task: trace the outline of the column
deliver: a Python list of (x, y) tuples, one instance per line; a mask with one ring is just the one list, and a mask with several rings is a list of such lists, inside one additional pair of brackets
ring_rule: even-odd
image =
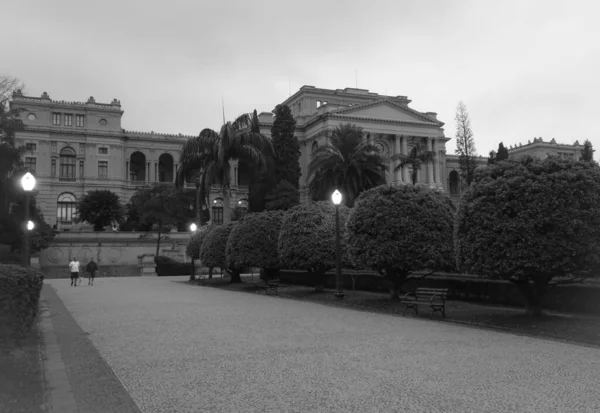
[(145, 177), (146, 182), (150, 182), (151, 181), (150, 176), (150, 163), (148, 160), (146, 163), (146, 172)]
[(154, 177), (154, 181), (158, 182), (158, 164), (155, 160), (154, 165), (154, 172), (155, 170)]
[(176, 180), (178, 169), (179, 167), (178, 162), (174, 162), (173, 165), (173, 171), (172, 178), (172, 182), (175, 182)]
[[(430, 184), (434, 183), (433, 182), (433, 162), (435, 161), (429, 161), (427, 167), (428, 165), (428, 173), (427, 182)], [(432, 139), (431, 137), (427, 137), (427, 150), (431, 150), (432, 146)]]
[(129, 161), (126, 161), (125, 168), (125, 180), (126, 182), (129, 181), (130, 177), (129, 165)]
[[(407, 183), (411, 182), (409, 175), (408, 166), (405, 165), (402, 169), (402, 171), (403, 181)], [(401, 135), (402, 143), (402, 154), (407, 155), (408, 155), (407, 141), (408, 137), (403, 135), (402, 137)]]
[(433, 150), (435, 154), (434, 156), (435, 166), (435, 181), (438, 185), (440, 182), (440, 160), (437, 142), (437, 139), (434, 138), (433, 143)]
[[(394, 141), (395, 147), (394, 154), (401, 154), (400, 141), (402, 137), (398, 135), (394, 135)], [(402, 172), (402, 169), (398, 169), (395, 173), (395, 181), (403, 182)], [(398, 164), (396, 163), (395, 167)]]
[[(390, 159), (389, 161), (388, 181), (391, 185), (392, 182), (396, 181), (395, 177), (394, 168), (395, 162)], [(393, 136), (392, 141), (390, 145), (390, 158), (394, 155), (394, 144), (395, 136)]]

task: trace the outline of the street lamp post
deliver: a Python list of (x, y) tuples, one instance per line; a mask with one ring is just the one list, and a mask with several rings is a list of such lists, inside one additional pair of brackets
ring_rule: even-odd
[(29, 233), (34, 227), (33, 222), (29, 220), (29, 215), (30, 195), (31, 191), (35, 188), (36, 180), (34, 176), (28, 171), (21, 179), (21, 185), (25, 193), (25, 217), (23, 225), (24, 225), (24, 233), (22, 251), (21, 264), (24, 268), (29, 266)]
[(334, 295), (337, 299), (343, 299), (344, 295), (343, 288), (343, 283), (341, 269), (341, 258), (340, 235), (339, 208), (342, 200), (342, 194), (336, 189), (332, 195), (332, 200), (335, 206), (336, 210), (336, 291)]
[[(191, 258), (192, 262), (192, 273), (190, 277), (190, 281), (194, 281), (195, 279), (195, 266), (193, 254)], [(197, 229), (197, 225), (194, 223), (193, 222), (190, 226), (190, 242), (194, 233)]]
[(200, 208), (201, 203), (200, 200), (200, 177), (197, 177), (195, 185), (196, 185), (196, 219), (200, 226), (204, 225), (202, 221), (203, 217)]

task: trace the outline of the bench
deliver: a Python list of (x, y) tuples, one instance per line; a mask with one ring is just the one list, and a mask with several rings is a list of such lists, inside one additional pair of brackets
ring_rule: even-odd
[(278, 279), (271, 279), (269, 280), (265, 280), (264, 279), (262, 283), (257, 283), (258, 288), (260, 289), (264, 289), (265, 291), (265, 295), (268, 295), (269, 290), (270, 291), (274, 291), (277, 296), (278, 294), (278, 289), (280, 280)]
[(408, 309), (414, 309), (416, 315), (418, 312), (418, 305), (421, 304), (429, 305), (432, 309), (432, 314), (439, 311), (445, 319), (445, 308), (446, 298), (448, 294), (448, 289), (430, 288), (417, 288), (415, 292), (406, 294), (401, 298), (401, 302), (407, 306), (404, 311), (404, 315)]

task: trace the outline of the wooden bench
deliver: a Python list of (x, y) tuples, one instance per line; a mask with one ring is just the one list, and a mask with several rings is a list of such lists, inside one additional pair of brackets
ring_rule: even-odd
[(408, 293), (401, 298), (401, 302), (406, 305), (404, 312), (405, 314), (408, 309), (414, 309), (416, 314), (418, 314), (418, 305), (421, 304), (429, 305), (432, 309), (432, 314), (439, 311), (445, 319), (445, 308), (446, 298), (448, 294), (448, 289), (430, 288), (418, 288), (414, 293)]
[(260, 289), (264, 289), (265, 291), (265, 295), (268, 295), (269, 290), (270, 291), (274, 291), (277, 296), (278, 294), (278, 289), (280, 281), (277, 277), (277, 279), (263, 280), (263, 282), (261, 283), (257, 283), (258, 288)]

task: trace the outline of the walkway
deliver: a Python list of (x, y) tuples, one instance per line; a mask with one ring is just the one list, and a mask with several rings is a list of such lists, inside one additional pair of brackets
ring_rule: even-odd
[[(63, 381), (54, 391), (72, 395), (81, 413), (100, 411), (129, 412), (141, 411), (145, 413), (248, 412), (446, 412), (600, 412), (600, 350), (574, 345), (424, 320), (369, 313), (261, 295), (191, 286), (179, 282), (185, 277), (97, 279), (96, 285), (71, 288), (68, 280), (49, 280), (77, 324), (63, 318), (67, 316), (47, 290), (42, 299), (48, 299), (58, 345), (62, 350), (66, 375), (73, 391), (69, 393)], [(63, 413), (78, 410), (59, 410)]]

